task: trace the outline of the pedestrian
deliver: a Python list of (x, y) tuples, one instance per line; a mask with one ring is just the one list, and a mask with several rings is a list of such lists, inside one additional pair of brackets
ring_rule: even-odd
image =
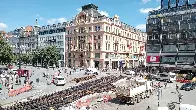
[(182, 95), (180, 92), (178, 96), (179, 98), (179, 103), (181, 103), (183, 95)]
[(179, 93), (178, 89), (179, 87), (176, 83), (176, 91)]
[(19, 85), (21, 85), (21, 79), (19, 79)]
[(152, 109), (148, 106), (146, 110), (150, 110)]
[(167, 86), (167, 82), (164, 83), (166, 89)]

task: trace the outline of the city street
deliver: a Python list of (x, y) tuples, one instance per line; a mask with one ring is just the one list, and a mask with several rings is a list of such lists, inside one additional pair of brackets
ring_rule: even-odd
[[(93, 109), (94, 110), (146, 110), (148, 106), (150, 106), (152, 110), (157, 110), (158, 104), (158, 98), (156, 93), (150, 97), (150, 98), (142, 100), (141, 102), (136, 104), (137, 105), (132, 105), (122, 104), (116, 99), (111, 100), (110, 102), (104, 103), (95, 103)], [(178, 94), (176, 93), (175, 84), (177, 83), (170, 83), (167, 88), (162, 90), (162, 95), (160, 95), (160, 107), (166, 107), (168, 103), (174, 102), (178, 102)], [(181, 90), (179, 91), (182, 95), (183, 93), (182, 104), (189, 104), (196, 105), (196, 98), (194, 97), (196, 93), (196, 89), (191, 91), (185, 91)], [(179, 107), (178, 103), (176, 106)], [(179, 83), (178, 85), (183, 85)]]
[[(0, 96), (0, 104), (5, 106), (10, 105), (14, 102), (19, 101), (26, 101), (28, 96), (29, 99), (30, 98), (35, 98), (42, 95), (47, 94), (49, 94), (58, 91), (68, 88), (72, 86), (75, 86), (79, 84), (72, 81), (71, 81), (73, 78), (80, 77), (84, 76), (84, 71), (78, 71), (78, 70), (70, 75), (65, 74), (63, 69), (62, 68), (56, 69), (52, 69), (36, 68), (27, 66), (22, 68), (30, 69), (31, 72), (34, 71), (34, 75), (30, 78), (33, 82), (34, 88), (28, 92), (23, 93), (13, 97), (8, 97), (8, 90), (4, 88), (1, 93)], [(95, 110), (101, 110), (99, 109), (105, 110), (109, 109), (114, 110), (120, 110), (131, 109), (144, 110), (149, 106), (154, 110), (158, 107), (158, 99), (156, 91), (155, 90), (154, 95), (153, 94), (150, 98), (142, 100), (141, 102), (135, 105), (132, 105), (122, 104), (116, 99), (115, 98), (110, 101), (106, 103), (100, 102), (92, 102), (91, 107)], [(177, 84), (180, 86), (183, 84), (179, 83), (172, 83), (168, 83), (167, 88), (162, 88), (162, 94), (160, 94), (160, 98), (159, 103), (160, 103), (160, 107), (166, 107), (168, 103), (174, 102), (178, 102), (178, 94), (175, 89), (176, 85)], [(56, 86), (52, 84), (47, 86), (47, 82), (46, 78), (43, 78), (43, 72), (47, 72), (51, 75), (52, 75), (59, 70), (61, 70), (61, 75), (65, 77), (67, 81), (66, 85), (64, 86)], [(179, 92), (184, 95), (183, 96), (182, 103), (185, 104), (189, 104), (196, 105), (195, 102), (196, 102), (196, 98), (193, 98), (193, 94), (196, 94), (196, 90), (189, 91), (185, 91), (181, 90)], [(99, 78), (107, 75), (107, 74), (103, 72), (96, 77)], [(22, 87), (23, 83), (21, 86), (16, 85), (15, 84), (14, 89)], [(40, 82), (36, 84), (36, 78), (40, 78)], [(68, 69), (67, 68), (67, 73), (74, 70)], [(22, 84), (24, 79), (25, 78), (22, 78)], [(165, 84), (161, 83), (163, 87), (164, 85)], [(179, 107), (178, 103), (176, 106)]]
[[(81, 71), (77, 70), (75, 71), (77, 72), (73, 72), (73, 70), (69, 69), (67, 69), (67, 73), (71, 73), (69, 72), (72, 71), (72, 75), (68, 75), (64, 73), (64, 69), (60, 68), (58, 70), (56, 69), (53, 70), (52, 68), (48, 69), (43, 68), (39, 68), (39, 69), (34, 67), (26, 66), (22, 68), (24, 68), (29, 69), (31, 74), (34, 70), (34, 76), (33, 74), (30, 78), (30, 80), (34, 82), (33, 83), (34, 88), (28, 92), (25, 92), (16, 96), (12, 97), (9, 97), (8, 94), (8, 90), (4, 88), (0, 94), (0, 103), (1, 105), (5, 105), (9, 104), (13, 102), (20, 101), (25, 100), (23, 101), (27, 100), (27, 97), (31, 98), (35, 98), (42, 95), (47, 94), (54, 93), (54, 92), (62, 90), (68, 88), (72, 86), (75, 86), (80, 84), (72, 81), (71, 80), (78, 77), (86, 76), (84, 74), (84, 70)], [(53, 85), (55, 84), (47, 85), (47, 80), (43, 76), (44, 71), (46, 74), (47, 72), (51, 75), (55, 75), (53, 74), (59, 70), (61, 70), (61, 75), (65, 77), (67, 82), (65, 86), (57, 86)], [(22, 85), (14, 85), (14, 89), (17, 89), (23, 86), (24, 82), (24, 77), (22, 77)], [(102, 74), (97, 76), (97, 78), (104, 76), (107, 74), (103, 73)], [(36, 79), (38, 78), (40, 79), (39, 83), (36, 83)]]

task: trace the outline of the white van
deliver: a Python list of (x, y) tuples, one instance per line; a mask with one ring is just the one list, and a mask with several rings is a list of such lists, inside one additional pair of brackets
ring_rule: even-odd
[(62, 76), (55, 76), (54, 79), (54, 84), (58, 86), (59, 85), (60, 85), (64, 86), (66, 82), (64, 77)]
[(156, 76), (156, 80), (161, 81), (174, 82), (176, 79), (176, 74), (172, 72), (166, 73), (168, 72), (164, 72), (162, 73), (158, 73)]

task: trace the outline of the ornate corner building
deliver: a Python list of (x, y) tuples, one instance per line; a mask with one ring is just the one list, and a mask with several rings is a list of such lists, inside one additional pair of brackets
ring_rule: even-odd
[(124, 64), (123, 66), (132, 67), (144, 64), (145, 60), (145, 45), (147, 36), (144, 32), (126, 24), (120, 21), (119, 16), (116, 15), (112, 18), (110, 18), (100, 14), (98, 11), (98, 7), (93, 4), (90, 4), (82, 6), (82, 11), (78, 14), (67, 24), (66, 29), (66, 39), (67, 43), (66, 54), (66, 66), (75, 67), (95, 67), (104, 68), (108, 66), (115, 68), (119, 67), (119, 65)]
[(192, 65), (195, 63), (196, 57), (196, 50), (196, 17), (196, 1), (194, 0), (161, 0), (161, 9), (150, 12), (148, 16), (147, 23), (146, 28), (147, 26), (147, 32), (148, 36), (147, 41), (147, 64), (150, 66), (157, 66), (172, 65), (176, 66)]

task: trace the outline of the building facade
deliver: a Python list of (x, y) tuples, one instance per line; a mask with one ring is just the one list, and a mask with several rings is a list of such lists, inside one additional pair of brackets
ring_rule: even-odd
[(147, 26), (146, 24), (148, 37), (147, 40), (147, 64), (150, 66), (156, 66), (173, 65), (177, 67), (178, 66), (190, 65), (194, 65), (196, 58), (195, 50), (196, 48), (196, 30), (195, 32), (196, 26), (196, 15), (195, 0), (191, 0), (184, 2), (184, 0), (177, 0), (179, 1), (173, 0), (162, 0), (161, 3), (161, 9), (150, 12), (147, 21)]
[(65, 56), (66, 52), (66, 40), (65, 42), (66, 29), (65, 27), (67, 23), (65, 22), (63, 23), (54, 24), (52, 25), (42, 26), (39, 31), (38, 40), (38, 47), (41, 48), (45, 48), (49, 46), (56, 46), (56, 47), (60, 54), (60, 58), (61, 56), (59, 63), (60, 61), (61, 66), (64, 66), (66, 60)]
[(67, 49), (66, 58), (67, 56), (66, 66), (75, 67), (79, 66), (80, 67), (84, 66), (85, 67), (96, 67), (103, 68), (108, 67), (116, 68), (122, 65), (128, 67), (132, 67), (137, 66), (141, 64), (144, 64), (145, 60), (145, 45), (147, 36), (144, 32), (124, 23), (120, 21), (119, 16), (116, 15), (112, 18), (110, 18), (100, 14), (98, 11), (98, 7), (93, 4), (89, 4), (82, 7), (82, 11), (73, 18), (72, 21), (67, 24), (66, 29)]

